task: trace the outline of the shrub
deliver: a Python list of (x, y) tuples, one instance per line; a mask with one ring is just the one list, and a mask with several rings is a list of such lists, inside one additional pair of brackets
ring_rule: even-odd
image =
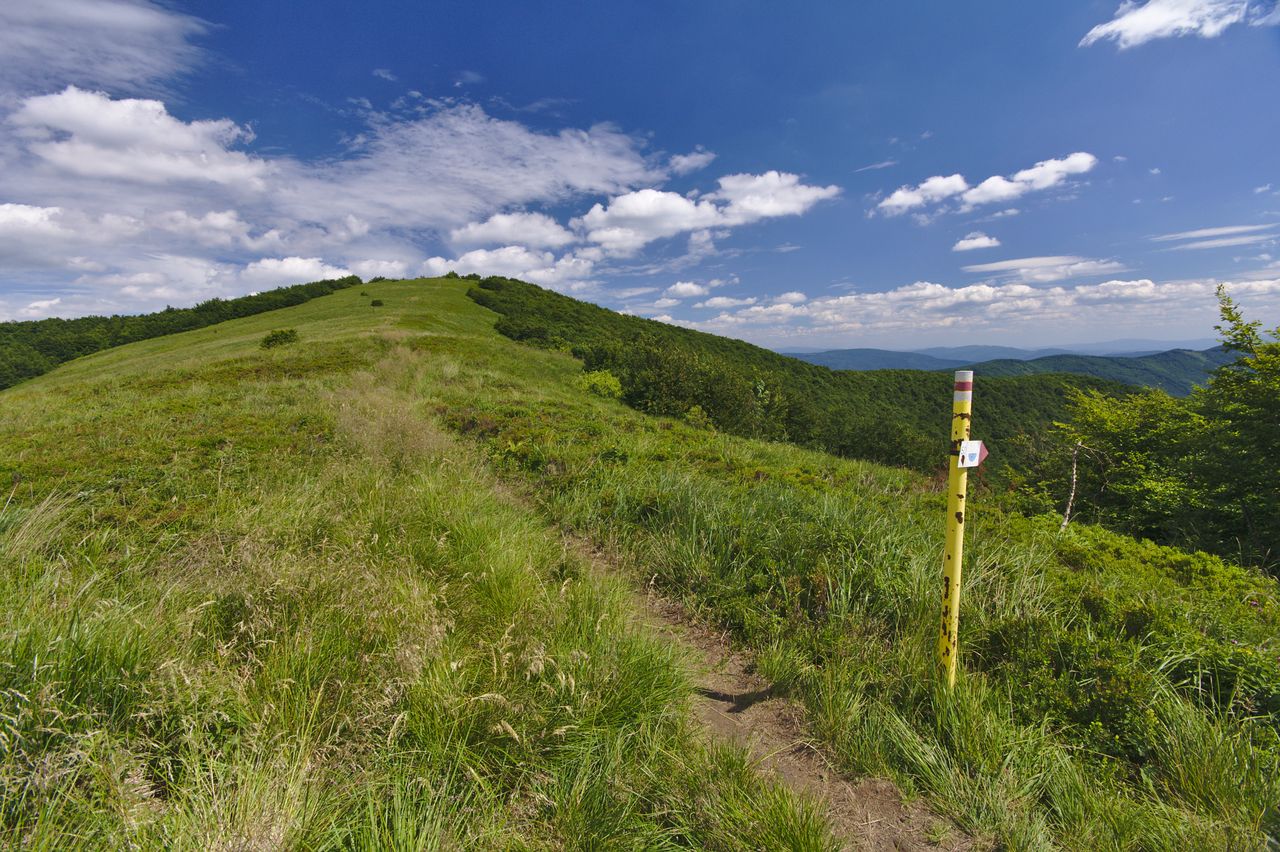
[(290, 344), (298, 342), (299, 336), (295, 328), (274, 330), (267, 334), (262, 340), (260, 344), (261, 348), (268, 349)]
[(690, 425), (696, 428), (710, 430), (714, 431), (714, 425), (709, 417), (700, 405), (695, 404), (686, 411), (683, 419)]
[(622, 388), (620, 380), (607, 370), (583, 372), (577, 379), (577, 384), (580, 389), (609, 399), (619, 399), (622, 395)]
[(384, 305), (383, 300), (379, 299), (373, 299), (370, 303), (372, 307), (380, 307)]

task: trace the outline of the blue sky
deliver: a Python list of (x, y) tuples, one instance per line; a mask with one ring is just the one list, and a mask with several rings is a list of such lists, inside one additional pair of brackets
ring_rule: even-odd
[(1212, 337), (1215, 285), (1225, 283), (1251, 313), (1274, 326), (1280, 310), (1280, 11), (1272, 0), (945, 4), (609, 3), (157, 3), (140, 0), (19, 0), (0, 6), (0, 319), (143, 311), (349, 272), (397, 277), (454, 270), (518, 276), (611, 307), (782, 348), (999, 343), (1036, 346), (1134, 337), (1171, 339)]

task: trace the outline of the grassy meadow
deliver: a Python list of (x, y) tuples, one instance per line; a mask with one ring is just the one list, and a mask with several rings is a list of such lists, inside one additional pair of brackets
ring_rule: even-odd
[[(439, 290), (420, 284), (383, 284), (374, 291), (386, 308), (350, 289), (299, 308), (102, 352), (2, 394), (0, 455), (7, 492), (0, 521), (4, 592), (0, 620), (0, 837), (17, 848), (341, 849), (570, 848), (833, 848), (820, 813), (760, 779), (741, 752), (696, 741), (685, 712), (690, 692), (679, 650), (634, 629), (624, 588), (587, 570), (554, 528), (507, 497), (474, 449), (447, 433), (421, 389), (468, 384), (510, 391), (500, 373), (466, 355), (426, 356), (410, 345), (438, 338), (472, 349), (485, 324), (437, 305)], [(258, 341), (284, 323), (299, 330), (299, 343), (263, 350)]]
[[(493, 332), (496, 315), (466, 298), (467, 281), (365, 284), (292, 308), (95, 354), (0, 394), (0, 475), (11, 489), (0, 520), (5, 605), (0, 610), (0, 769), (4, 836), (32, 848), (170, 845), (181, 848), (832, 848), (821, 813), (761, 781), (738, 750), (700, 746), (685, 713), (690, 692), (678, 650), (630, 626), (624, 582), (656, 586), (754, 650), (765, 678), (806, 704), (813, 730), (849, 774), (887, 775), (953, 818), (979, 842), (1015, 849), (1252, 849), (1280, 830), (1280, 594), (1259, 572), (1090, 528), (1004, 513), (978, 492), (969, 503), (960, 680), (953, 694), (939, 690), (934, 667), (944, 501), (937, 482), (916, 473), (735, 436), (626, 408), (567, 354), (519, 345)], [(627, 581), (589, 572), (563, 540), (565, 532), (588, 537), (618, 557)], [(259, 340), (277, 328), (296, 328), (299, 342), (262, 350)]]

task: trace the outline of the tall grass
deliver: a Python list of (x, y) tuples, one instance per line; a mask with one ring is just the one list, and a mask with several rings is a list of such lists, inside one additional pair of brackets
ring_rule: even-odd
[[(138, 356), (155, 364), (169, 346), (169, 369), (136, 371), (121, 353), (105, 353), (99, 373), (80, 365), (84, 384), (62, 371), (5, 393), (0, 450), (19, 482), (0, 515), (0, 834), (8, 844), (39, 849), (110, 848), (245, 849), (306, 848), (753, 848), (763, 836), (805, 850), (834, 848), (821, 815), (749, 770), (740, 752), (705, 747), (686, 721), (690, 688), (681, 651), (635, 628), (622, 587), (589, 571), (544, 520), (508, 499), (477, 454), (435, 425), (436, 413), (419, 395), (422, 359), (368, 326), (386, 319), (326, 320), (344, 333), (309, 348), (256, 349), (264, 317), (142, 345)], [(324, 298), (294, 314), (299, 328), (332, 312)], [(327, 370), (336, 352), (355, 356), (343, 371)], [(449, 381), (452, 367), (436, 364), (430, 381)]]

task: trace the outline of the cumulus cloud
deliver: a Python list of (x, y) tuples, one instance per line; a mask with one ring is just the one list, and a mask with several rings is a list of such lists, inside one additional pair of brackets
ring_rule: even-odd
[(253, 132), (228, 120), (183, 122), (171, 116), (161, 101), (145, 99), (114, 99), (102, 92), (87, 91), (71, 86), (59, 93), (28, 98), (7, 119), (26, 143), (26, 149), (44, 163), (63, 173), (84, 177), (157, 184), (180, 182), (227, 184), (255, 190), (263, 189), (268, 166), (265, 161), (231, 149), (235, 143), (252, 141)]
[(592, 261), (568, 253), (558, 258), (549, 251), (534, 251), (522, 246), (506, 246), (495, 249), (479, 249), (467, 252), (454, 259), (432, 257), (422, 263), (420, 273), (426, 276), (441, 276), (450, 271), (466, 274), (477, 273), (486, 276), (497, 276), (517, 278), (557, 289), (580, 290), (587, 284), (594, 266)]
[(260, 289), (267, 289), (296, 283), (344, 277), (351, 274), (351, 270), (331, 265), (316, 257), (287, 257), (285, 258), (265, 258), (248, 264), (239, 275), (241, 280)]
[(916, 186), (905, 186), (901, 187), (879, 203), (878, 207), (888, 215), (896, 215), (932, 202), (941, 201), (966, 191), (970, 186), (960, 173), (948, 176), (933, 176)]
[(791, 291), (782, 294), (776, 297), (771, 301), (775, 304), (785, 304), (794, 305), (801, 304), (807, 301), (808, 297), (804, 293), (797, 291)]
[(663, 297), (653, 301), (653, 307), (657, 309), (666, 309), (681, 304), (681, 299), (667, 297)]
[(703, 169), (716, 159), (716, 154), (706, 150), (700, 146), (688, 154), (673, 155), (669, 161), (669, 166), (672, 172), (677, 175), (683, 175)]
[(998, 247), (1002, 244), (997, 238), (989, 236), (979, 230), (968, 234), (956, 242), (952, 247), (952, 251), (959, 252), (988, 248)]
[(1106, 40), (1113, 40), (1121, 50), (1139, 46), (1155, 39), (1189, 36), (1216, 38), (1233, 25), (1247, 21), (1254, 26), (1280, 25), (1280, 8), (1274, 3), (1251, 3), (1247, 0), (1149, 0), (1143, 4), (1128, 0), (1120, 5), (1113, 19), (1092, 28), (1081, 40), (1080, 46), (1084, 47)]
[(516, 244), (538, 248), (559, 248), (576, 241), (574, 235), (544, 213), (507, 213), (494, 215), (482, 223), (471, 223), (450, 233), (451, 242), (463, 245), (507, 245)]
[(580, 220), (590, 240), (619, 255), (629, 255), (655, 240), (686, 232), (709, 228), (721, 223), (720, 210), (710, 200), (695, 201), (676, 193), (647, 188), (612, 198), (607, 207), (597, 202)]
[(1035, 256), (982, 264), (968, 265), (962, 268), (968, 272), (990, 274), (999, 277), (1034, 283), (1056, 282), (1072, 278), (1089, 277), (1125, 271), (1126, 267), (1117, 261), (1092, 259), (1074, 256)]
[(750, 297), (740, 298), (717, 296), (695, 304), (693, 307), (703, 309), (725, 309), (734, 307), (754, 305), (758, 300), (756, 297)]
[(1043, 160), (1010, 176), (991, 176), (972, 188), (962, 175), (934, 176), (915, 186), (903, 186), (881, 201), (877, 208), (886, 215), (894, 216), (916, 208), (958, 197), (960, 203), (957, 209), (964, 211), (980, 205), (1007, 202), (1034, 191), (1040, 191), (1061, 185), (1072, 176), (1087, 173), (1097, 165), (1097, 158), (1086, 152), (1076, 152), (1064, 158)]
[(681, 281), (674, 284), (667, 288), (664, 292), (666, 296), (682, 298), (697, 297), (706, 295), (710, 292), (707, 286), (693, 282)]
[(802, 214), (822, 200), (835, 197), (841, 191), (835, 186), (820, 187), (803, 184), (798, 175), (771, 171), (760, 175), (736, 174), (719, 178), (719, 190), (700, 199), (692, 199), (677, 193), (646, 188), (615, 197), (607, 205), (597, 204), (575, 223), (585, 229), (587, 238), (619, 256), (628, 256), (653, 241), (687, 232), (702, 232), (702, 242), (710, 243), (712, 235), (709, 229), (739, 226), (769, 218)]
[(728, 202), (722, 210), (725, 225), (744, 224), (768, 218), (798, 215), (805, 213), (818, 202), (836, 197), (841, 189), (833, 185), (822, 187), (802, 184), (798, 175), (770, 170), (762, 175), (736, 174), (719, 178), (720, 189), (708, 198)]

